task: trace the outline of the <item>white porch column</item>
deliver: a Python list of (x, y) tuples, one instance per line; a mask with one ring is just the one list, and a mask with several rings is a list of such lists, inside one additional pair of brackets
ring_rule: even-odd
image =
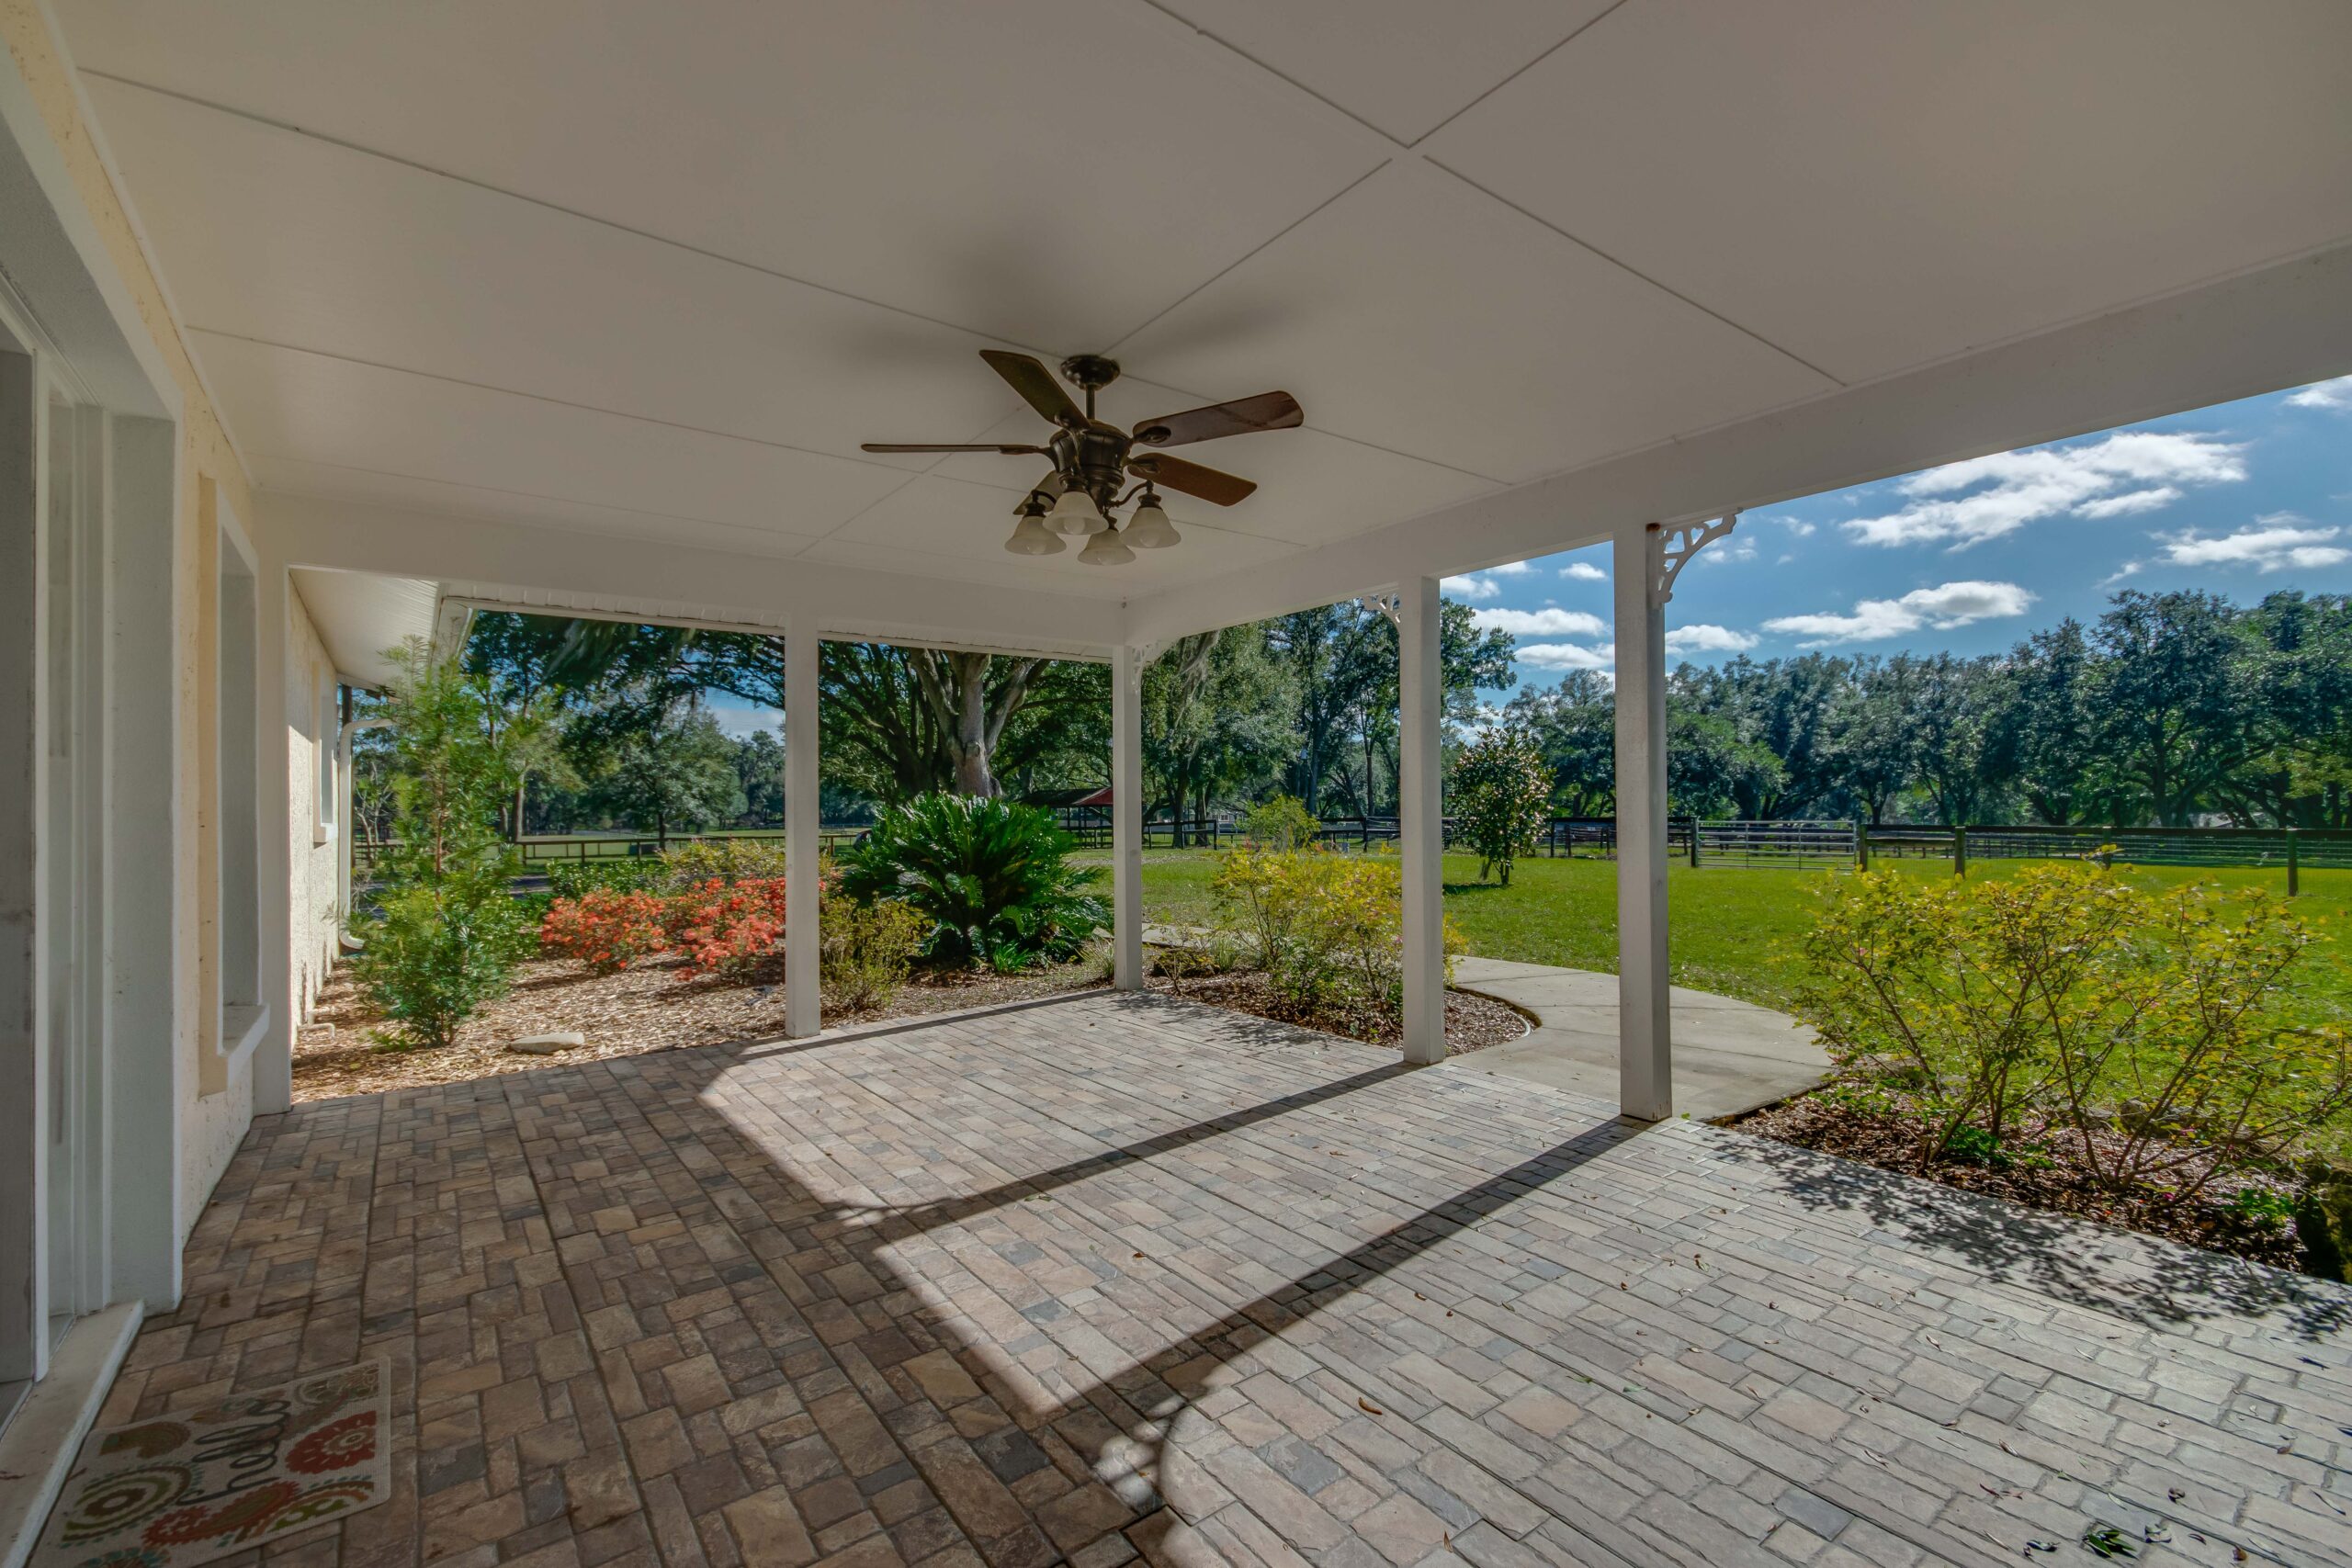
[[(266, 540), (257, 540), (255, 736), (258, 751), (256, 872), (261, 1001), (269, 1010), (267, 1029), (254, 1053), (250, 1092), (255, 1115), (286, 1111), (291, 1105), (291, 1050), (301, 1010), (292, 954), (291, 841), (298, 829), (306, 834), (316, 786), (315, 777), (298, 786), (289, 777), (286, 655), (290, 592), (287, 569), (275, 558)], [(339, 819), (335, 830), (348, 839), (348, 819)]]
[(1399, 829), (1403, 888), (1403, 1055), (1408, 1062), (1430, 1065), (1445, 1059), (1442, 886), (1442, 728), (1443, 702), (1439, 580), (1423, 577), (1400, 584), (1397, 611), (1400, 656)]
[(1114, 649), (1112, 672), (1113, 698), (1112, 778), (1114, 986), (1121, 990), (1143, 989), (1141, 866), (1143, 805), (1141, 750), (1140, 681), (1145, 660), (1141, 650), (1124, 646)]
[(1657, 587), (1663, 557), (1661, 530), (1652, 524), (1641, 531), (1618, 533), (1613, 543), (1615, 674), (1615, 773), (1621, 1025), (1621, 1112), (1630, 1117), (1652, 1122), (1671, 1116), (1672, 1096), (1666, 866), (1668, 858), (1663, 599)]
[(1655, 1122), (1672, 1115), (1668, 897), (1668, 764), (1665, 703), (1664, 609), (1679, 572), (1700, 549), (1734, 530), (1736, 513), (1710, 521), (1619, 532), (1613, 539), (1612, 573), (1615, 622), (1615, 743), (1621, 1022), (1621, 1111), (1628, 1117)]
[(786, 637), (785, 785), (786, 834), (786, 1035), (797, 1039), (820, 1032), (819, 889), (821, 830), (820, 784), (820, 638), (803, 616)]

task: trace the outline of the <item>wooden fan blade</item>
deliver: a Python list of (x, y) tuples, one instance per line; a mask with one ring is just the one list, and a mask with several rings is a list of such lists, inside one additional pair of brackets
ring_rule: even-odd
[(1133, 435), (1138, 442), (1159, 448), (1257, 431), (1294, 428), (1303, 423), (1303, 411), (1295, 400), (1285, 391), (1274, 391), (1144, 421), (1134, 427)]
[(1230, 506), (1247, 498), (1258, 488), (1255, 482), (1179, 458), (1152, 454), (1133, 457), (1127, 466), (1129, 472), (1159, 485), (1223, 506)]
[(1032, 445), (981, 444), (973, 445), (862, 443), (861, 450), (871, 453), (934, 453), (983, 452), (1011, 455), (1031, 455), (1046, 453), (1046, 448)]
[(980, 350), (980, 356), (1041, 415), (1063, 428), (1083, 429), (1088, 421), (1050, 370), (1035, 357), (1004, 351)]

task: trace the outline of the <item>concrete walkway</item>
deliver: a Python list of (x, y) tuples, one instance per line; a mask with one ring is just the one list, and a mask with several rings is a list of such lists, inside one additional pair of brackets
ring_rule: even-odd
[[(1500, 998), (1534, 1015), (1541, 1024), (1522, 1039), (1455, 1058), (1453, 1065), (1463, 1069), (1511, 1077), (1613, 1102), (1619, 1091), (1619, 1001), (1615, 975), (1466, 956), (1456, 962), (1454, 986)], [(1826, 1078), (1830, 1064), (1810, 1028), (1778, 1011), (1710, 993), (1676, 987), (1670, 996), (1676, 1111), (1696, 1120), (1714, 1120), (1768, 1105), (1815, 1087)]]

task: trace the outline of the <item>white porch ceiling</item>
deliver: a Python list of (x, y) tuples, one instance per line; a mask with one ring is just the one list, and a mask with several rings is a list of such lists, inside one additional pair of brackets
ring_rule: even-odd
[[(1888, 6), (1880, 0), (883, 0), (854, 6), (553, 0), (341, 6), (274, 0), (55, 0), (68, 43), (208, 380), (265, 491), (867, 571), (1121, 600), (1298, 569), (1392, 525), (2352, 240), (2352, 6), (2336, 0), (1969, 0)], [(973, 352), (1116, 352), (1131, 372), (1103, 404), (1119, 420), (1280, 386), (1301, 398), (1309, 428), (1215, 444), (1196, 455), (1263, 483), (1239, 508), (1174, 507), (1187, 543), (1116, 570), (1012, 558), (1000, 547), (1033, 459), (871, 457), (860, 440), (1027, 438), (1042, 428)]]
[(320, 637), (339, 677), (372, 689), (389, 684), (397, 671), (386, 654), (413, 639), (432, 639), (441, 593), (435, 582), (361, 572), (299, 569), (291, 573), (293, 588)]

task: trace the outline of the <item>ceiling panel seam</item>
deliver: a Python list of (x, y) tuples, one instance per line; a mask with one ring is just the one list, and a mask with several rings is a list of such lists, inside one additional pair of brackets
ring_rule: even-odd
[(1428, 154), (1417, 154), (1427, 165), (1574, 244), (1653, 289), (1701, 312), (1830, 382), (1834, 388), (1843, 389), (1849, 384), (1808, 359), (1731, 317), (1634, 267), (1602, 249)]

